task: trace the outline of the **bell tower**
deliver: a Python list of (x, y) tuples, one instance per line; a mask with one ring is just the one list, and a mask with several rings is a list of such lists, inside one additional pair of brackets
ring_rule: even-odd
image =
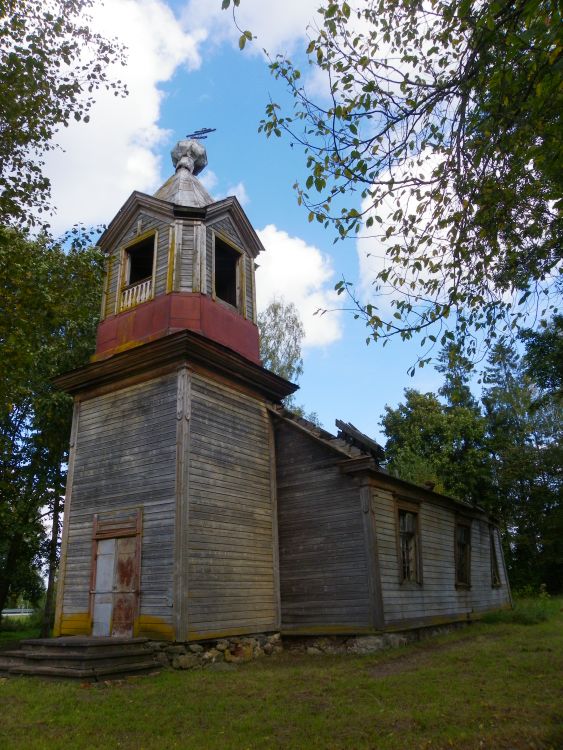
[(97, 347), (89, 365), (59, 377), (56, 383), (75, 398), (54, 635), (137, 636), (183, 642), (279, 630), (280, 620), (275, 458), (271, 410), (297, 387), (261, 367), (255, 301), (255, 258), (263, 247), (235, 196), (214, 202), (197, 177), (208, 161), (203, 145), (195, 140), (182, 140), (171, 153), (175, 172), (153, 196), (134, 191), (98, 241), (107, 258)]
[(255, 363), (260, 362), (255, 297), (255, 257), (263, 248), (235, 196), (215, 202), (196, 176), (208, 165), (205, 147), (198, 140), (181, 140), (171, 153), (175, 172), (152, 197), (134, 191), (98, 241), (107, 258), (101, 316), (94, 361), (99, 361), (120, 352), (181, 330), (194, 331), (235, 351)]

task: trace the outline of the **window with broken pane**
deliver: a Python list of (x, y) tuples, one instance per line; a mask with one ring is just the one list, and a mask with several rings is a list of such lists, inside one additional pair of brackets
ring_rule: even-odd
[(418, 547), (418, 514), (411, 511), (399, 509), (399, 536), (401, 575), (401, 580), (415, 582), (419, 581)]
[(457, 522), (456, 527), (456, 584), (462, 586), (469, 586), (471, 581), (470, 577), (471, 559), (471, 527), (469, 522)]

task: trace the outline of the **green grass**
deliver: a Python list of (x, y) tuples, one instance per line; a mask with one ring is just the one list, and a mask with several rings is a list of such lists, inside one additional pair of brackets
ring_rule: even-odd
[(478, 624), (401, 649), (369, 656), (305, 656), (289, 654), (263, 659), (228, 672), (197, 671), (171, 672), (90, 686), (66, 682), (48, 682), (35, 678), (12, 678), (0, 680), (0, 748), (9, 749), (97, 748), (211, 750), (256, 750), (275, 747), (286, 750), (510, 750), (561, 750), (563, 743), (563, 619), (561, 600), (557, 600), (558, 611), (552, 618), (531, 626), (510, 623)]
[(0, 631), (0, 651), (4, 649), (13, 649), (16, 643), (23, 639), (38, 638), (38, 632), (37, 628), (20, 628), (19, 630), (9, 631)]
[(0, 650), (13, 649), (19, 640), (39, 637), (39, 626), (32, 616), (26, 617), (3, 618), (0, 628)]
[(513, 609), (508, 610), (504, 610), (488, 613), (483, 617), (483, 622), (494, 623), (513, 623), (527, 625), (533, 625), (546, 621), (555, 616), (561, 607), (561, 600), (558, 598), (553, 598), (548, 595), (541, 595), (533, 597), (515, 597)]

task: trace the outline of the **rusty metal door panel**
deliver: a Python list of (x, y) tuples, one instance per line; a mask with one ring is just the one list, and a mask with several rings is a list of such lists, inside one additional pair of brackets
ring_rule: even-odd
[(93, 612), (92, 636), (110, 636), (111, 619), (113, 606), (113, 589), (115, 558), (115, 539), (98, 540), (96, 556), (96, 571)]
[(137, 594), (136, 587), (137, 578), (136, 563), (136, 537), (124, 537), (116, 539), (116, 552), (114, 586), (114, 601), (112, 621), (112, 635), (132, 637)]

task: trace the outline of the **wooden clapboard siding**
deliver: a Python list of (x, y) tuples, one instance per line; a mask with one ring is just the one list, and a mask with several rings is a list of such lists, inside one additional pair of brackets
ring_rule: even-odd
[(250, 256), (246, 255), (244, 260), (245, 262), (245, 286), (246, 284), (245, 293), (245, 311), (247, 319), (254, 320), (255, 315), (254, 306), (253, 280), (254, 276), (254, 261)]
[(212, 229), (216, 231), (235, 243), (238, 247), (242, 249), (244, 245), (239, 233), (230, 219), (226, 217), (210, 225)]
[(105, 304), (103, 313), (104, 317), (115, 314), (117, 305), (117, 293), (119, 281), (121, 256), (119, 249), (115, 249), (108, 257), (107, 273), (108, 275), (107, 280)]
[(508, 591), (508, 584), (503, 564), (503, 555), (498, 534), (495, 530), (495, 543), (500, 579), (500, 586), (492, 587), (491, 582), (490, 525), (485, 521), (479, 520), (472, 523), (472, 583), (471, 590), (473, 610), (479, 612), (501, 607), (509, 603)]
[(141, 615), (158, 617), (164, 623), (171, 623), (173, 573), (175, 496), (176, 404), (176, 375), (172, 374), (81, 402), (76, 444), (64, 585), (63, 608), (64, 614), (88, 611), (88, 605), (92, 559), (93, 514), (118, 518), (140, 507), (142, 512), (141, 593)]
[(221, 385), (194, 372), (191, 377), (191, 402), (188, 479), (189, 493), (188, 556), (188, 625), (190, 637), (212, 637), (215, 633), (248, 632), (277, 629), (279, 624), (273, 542), (273, 509), (268, 438), (269, 417), (263, 404), (249, 396)]
[(370, 610), (368, 572), (359, 489), (349, 477), (343, 476), (336, 464), (342, 457), (300, 430), (286, 423), (276, 425), (277, 486), (282, 630), (288, 632), (304, 629), (330, 632), (330, 628), (353, 631), (370, 626)]
[(489, 523), (474, 517), (471, 522), (471, 585), (470, 589), (456, 588), (454, 543), (456, 515), (455, 509), (429, 502), (420, 502), (419, 519), (422, 573), (422, 584), (401, 584), (398, 555), (395, 504), (392, 493), (376, 488), (374, 492), (374, 506), (379, 565), (385, 625), (398, 625), (409, 620), (438, 617), (458, 617), (502, 606), (509, 601), (505, 578), (501, 588), (493, 588), (491, 584), (489, 538)]
[(182, 223), (181, 242), (180, 265), (179, 274), (180, 272), (180, 291), (185, 292), (191, 292), (193, 288), (194, 258), (194, 243), (195, 239), (194, 222), (184, 221)]
[(213, 234), (210, 229), (206, 228), (205, 246), (206, 250), (205, 279), (207, 294), (211, 295), (213, 292), (213, 270), (214, 266), (213, 255)]

